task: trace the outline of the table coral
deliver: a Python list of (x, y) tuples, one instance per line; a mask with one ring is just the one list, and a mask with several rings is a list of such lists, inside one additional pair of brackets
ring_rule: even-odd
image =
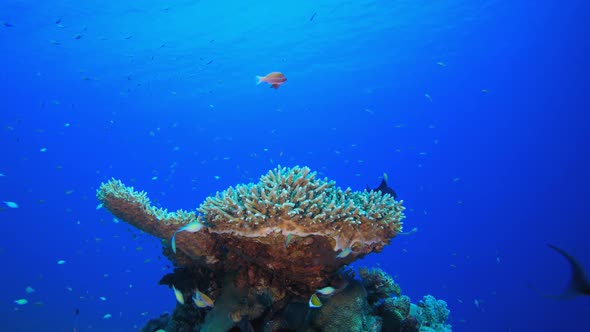
[[(235, 280), (249, 286), (268, 286), (272, 284), (296, 294), (309, 294), (316, 288), (325, 284), (326, 278), (343, 266), (369, 253), (380, 251), (401, 229), (404, 216), (402, 203), (393, 199), (390, 195), (372, 191), (353, 192), (350, 188), (343, 190), (332, 181), (317, 178), (317, 174), (306, 167), (283, 168), (278, 167), (260, 178), (258, 183), (233, 187), (206, 199), (197, 212), (180, 210), (172, 212), (152, 206), (146, 192), (138, 192), (114, 179), (102, 184), (97, 193), (99, 200), (117, 217), (157, 237), (168, 240), (182, 225), (201, 220), (208, 226), (197, 233), (179, 232), (176, 237), (177, 255), (166, 254), (180, 266), (203, 264), (216, 271), (240, 270), (245, 272)], [(351, 254), (338, 256), (345, 250)]]

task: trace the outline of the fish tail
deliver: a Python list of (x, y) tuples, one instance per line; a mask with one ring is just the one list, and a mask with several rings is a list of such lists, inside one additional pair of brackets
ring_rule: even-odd
[(261, 84), (263, 81), (263, 77), (261, 76), (255, 76), (256, 82), (257, 85)]

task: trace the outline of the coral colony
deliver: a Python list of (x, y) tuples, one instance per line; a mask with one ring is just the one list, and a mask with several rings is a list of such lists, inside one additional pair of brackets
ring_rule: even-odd
[(449, 313), (444, 302), (428, 296), (417, 305), (413, 305), (388, 275), (379, 269), (361, 269), (358, 278), (346, 265), (372, 252), (380, 252), (402, 228), (404, 203), (378, 191), (353, 192), (350, 188), (343, 190), (327, 179), (320, 179), (306, 167), (283, 168), (279, 166), (260, 178), (258, 183), (233, 187), (206, 199), (196, 211), (179, 210), (172, 212), (152, 206), (145, 192), (138, 192), (113, 179), (101, 185), (96, 194), (103, 206), (120, 219), (163, 240), (165, 254), (176, 266), (175, 272), (164, 276), (160, 282), (174, 289), (178, 305), (171, 316), (166, 314), (149, 322), (142, 331), (369, 331), (450, 331), (450, 325), (445, 324)]

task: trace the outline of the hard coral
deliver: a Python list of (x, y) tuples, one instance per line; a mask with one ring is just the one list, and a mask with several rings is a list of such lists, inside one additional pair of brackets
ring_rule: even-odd
[(364, 268), (359, 268), (359, 275), (366, 289), (367, 289), (369, 304), (373, 304), (381, 299), (385, 299), (394, 296), (400, 296), (401, 292), (401, 289), (399, 285), (395, 283), (391, 276), (386, 273), (381, 269), (377, 268), (370, 269)]
[(351, 247), (360, 252), (382, 247), (385, 239), (390, 238), (400, 231), (403, 207), (389, 195), (383, 195), (379, 192), (352, 192), (350, 188), (343, 191), (332, 181), (317, 179), (316, 174), (306, 167), (280, 168), (280, 167), (263, 175), (258, 183), (232, 187), (214, 197), (208, 197), (197, 211), (203, 213), (207, 222), (213, 225), (215, 233), (231, 233), (238, 236), (254, 238), (259, 242), (272, 244), (274, 235), (282, 235), (285, 241), (288, 234), (299, 237), (318, 235), (330, 238), (334, 251)]
[(410, 309), (411, 302), (409, 297), (405, 296), (398, 297), (392, 298), (387, 298), (382, 301), (376, 309), (376, 313), (382, 318), (383, 322), (383, 331), (397, 331), (401, 330), (408, 316)]
[[(294, 295), (307, 295), (324, 282), (342, 266), (371, 252), (380, 251), (401, 229), (404, 207), (389, 195), (374, 191), (352, 192), (350, 188), (343, 191), (331, 181), (318, 179), (307, 167), (283, 168), (279, 167), (262, 176), (257, 184), (240, 185), (208, 198), (198, 209), (202, 216), (182, 210), (173, 213), (152, 206), (145, 192), (138, 192), (116, 180), (102, 184), (97, 193), (99, 200), (117, 217), (153, 235), (168, 240), (183, 225), (203, 219), (208, 227), (196, 233), (182, 232), (176, 234), (176, 256), (169, 250), (164, 252), (180, 266), (203, 265), (216, 272), (237, 271), (236, 279), (243, 281), (251, 287), (269, 287), (279, 294), (285, 290)], [(337, 253), (346, 250), (351, 253), (338, 258)]]
[(371, 314), (369, 306), (366, 300), (366, 292), (360, 283), (355, 281), (351, 283), (342, 291), (330, 298), (324, 299), (325, 303), (320, 309), (309, 309), (309, 326), (304, 326), (304, 331), (340, 332), (343, 331), (361, 331), (376, 332), (381, 331), (381, 320)]
[(431, 295), (426, 295), (418, 304), (416, 317), (421, 325), (420, 331), (433, 331), (444, 332), (451, 331), (451, 325), (445, 324), (448, 318), (450, 312), (447, 307), (447, 303), (443, 300), (438, 300)]

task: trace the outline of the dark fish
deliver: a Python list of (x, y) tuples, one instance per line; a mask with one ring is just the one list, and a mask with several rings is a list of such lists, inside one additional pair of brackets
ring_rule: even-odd
[(557, 295), (542, 295), (548, 298), (557, 299), (569, 299), (581, 295), (590, 295), (590, 283), (586, 277), (583, 267), (579, 263), (575, 258), (563, 250), (551, 244), (546, 244), (551, 248), (567, 259), (568, 263), (570, 264), (571, 270), (571, 275), (570, 280), (565, 290), (561, 294)]
[(385, 194), (389, 194), (395, 199), (397, 199), (397, 194), (394, 189), (390, 188), (387, 184), (387, 180), (388, 178), (386, 174), (384, 174), (384, 176), (380, 184), (377, 188), (373, 189), (370, 189), (367, 185), (367, 190), (370, 191), (378, 191), (382, 193), (383, 195)]
[(317, 13), (318, 12), (314, 12), (312, 16), (310, 17), (309, 21), (313, 21), (313, 20), (315, 17)]
[(79, 308), (76, 308), (74, 312), (74, 313), (76, 316), (79, 315)]
[(208, 65), (212, 63), (213, 61), (214, 60), (211, 60), (205, 64)]
[(6, 22), (1, 23), (6, 27), (13, 27), (14, 25), (10, 23)]
[(61, 19), (57, 19), (55, 22), (55, 24), (59, 24), (63, 21)]

